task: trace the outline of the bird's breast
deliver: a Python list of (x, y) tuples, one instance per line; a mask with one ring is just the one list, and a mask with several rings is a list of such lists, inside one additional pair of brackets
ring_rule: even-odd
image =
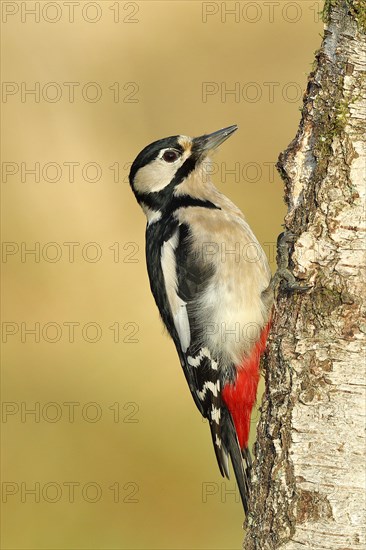
[(224, 210), (197, 211), (201, 209), (190, 212), (180, 212), (180, 221), (190, 225), (192, 253), (203, 266), (211, 265), (212, 274), (208, 283), (202, 292), (194, 298), (194, 307), (196, 314), (196, 323), (202, 336), (202, 344), (207, 346), (222, 365), (232, 363), (239, 365), (258, 340), (264, 327), (268, 323), (270, 312), (270, 304), (263, 302), (262, 292), (269, 286), (271, 275), (267, 259), (261, 246), (243, 217)]

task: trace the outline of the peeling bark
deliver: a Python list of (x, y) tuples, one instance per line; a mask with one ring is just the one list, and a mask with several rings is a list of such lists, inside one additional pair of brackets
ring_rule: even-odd
[(365, 4), (356, 0), (325, 0), (326, 25), (322, 45), (316, 56), (315, 67), (309, 78), (298, 133), (285, 152), (280, 155), (278, 166), (284, 180), (288, 212), (285, 219), (286, 228), (297, 236), (291, 255), (291, 268), (296, 278), (314, 286), (309, 292), (290, 294), (280, 287), (265, 363), (266, 386), (258, 428), (252, 479), (252, 493), (244, 546), (245, 550), (270, 550), (280, 548), (286, 550), (360, 550), (365, 548), (365, 331), (365, 307), (362, 302), (365, 291), (365, 243), (364, 239), (366, 78), (365, 73)]

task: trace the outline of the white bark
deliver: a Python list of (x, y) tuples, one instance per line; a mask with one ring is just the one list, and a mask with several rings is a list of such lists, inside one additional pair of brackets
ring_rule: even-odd
[(366, 55), (364, 27), (366, 7), (361, 3), (342, 0), (327, 0), (330, 14), (322, 46), (317, 55), (316, 68), (310, 76), (298, 135), (280, 158), (279, 166), (285, 180), (288, 209), (285, 226), (297, 236), (291, 258), (294, 275), (313, 285), (313, 290), (300, 294), (289, 294), (280, 290), (277, 300), (277, 309), (270, 338), (266, 369), (266, 386), (256, 446), (252, 496), (244, 550), (282, 549), (287, 550), (359, 550), (365, 548), (365, 413), (366, 393), (365, 336), (366, 330), (364, 298), (365, 294), (365, 144), (366, 94), (365, 61)]

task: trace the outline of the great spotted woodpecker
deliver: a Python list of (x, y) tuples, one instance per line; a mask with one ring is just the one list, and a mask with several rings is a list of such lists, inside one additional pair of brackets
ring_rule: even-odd
[(259, 376), (259, 361), (266, 344), (273, 300), (270, 271), (266, 256), (240, 210), (214, 186), (210, 178), (210, 162), (208, 155), (238, 129), (235, 125), (209, 134), (194, 138), (178, 135), (156, 141), (143, 149), (133, 163), (129, 177), (132, 189), (147, 218), (146, 239), (146, 257), (151, 289), (162, 318), (174, 342), (194, 401), (200, 412), (209, 422), (214, 447), (221, 474), (229, 479), (229, 455), (231, 459), (245, 512), (248, 510), (249, 478), (251, 462), (248, 445), (251, 412), (255, 401)]

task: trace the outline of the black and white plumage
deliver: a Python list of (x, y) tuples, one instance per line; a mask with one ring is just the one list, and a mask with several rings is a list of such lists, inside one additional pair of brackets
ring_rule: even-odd
[[(214, 448), (221, 473), (229, 478), (229, 456), (232, 462), (244, 507), (247, 512), (248, 484), (248, 471), (250, 467), (250, 456), (247, 448), (250, 414), (254, 401), (259, 376), (258, 371), (259, 357), (270, 316), (272, 297), (269, 287), (270, 273), (266, 257), (240, 210), (214, 187), (208, 173), (208, 154), (230, 136), (238, 127), (233, 126), (196, 138), (178, 135), (156, 141), (141, 151), (130, 169), (130, 185), (147, 218), (146, 239), (146, 257), (151, 289), (162, 318), (175, 344), (185, 376), (193, 398), (200, 412), (209, 421)], [(240, 326), (233, 337), (223, 338), (222, 326), (230, 328)], [(239, 244), (242, 249), (240, 260), (232, 252)], [(248, 257), (250, 247), (254, 248), (256, 256)]]

